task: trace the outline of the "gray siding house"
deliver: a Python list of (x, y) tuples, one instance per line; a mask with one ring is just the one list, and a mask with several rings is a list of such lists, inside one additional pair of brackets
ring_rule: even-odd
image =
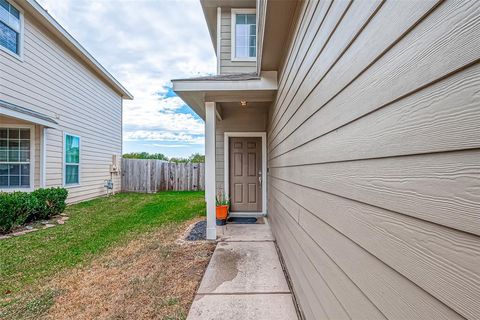
[(120, 177), (117, 169), (122, 150), (122, 99), (133, 99), (130, 94), (74, 39), (34, 0), (0, 0), (0, 191), (31, 190), (41, 187), (65, 186), (69, 191), (68, 202), (77, 202), (105, 194), (104, 181), (113, 178), (114, 190), (120, 190)]
[(308, 319), (480, 319), (480, 1), (389, 1), (201, 0), (202, 5), (218, 61), (218, 76), (174, 80), (174, 89), (206, 122), (206, 171), (208, 238), (215, 239), (215, 193), (222, 190), (231, 196), (233, 215), (267, 215), (286, 265), (303, 315)]

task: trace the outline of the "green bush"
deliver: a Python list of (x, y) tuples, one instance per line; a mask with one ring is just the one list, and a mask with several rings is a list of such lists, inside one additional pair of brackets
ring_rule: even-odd
[(15, 225), (21, 225), (29, 220), (34, 213), (38, 205), (38, 198), (34, 197), (29, 193), (23, 192), (16, 192), (12, 194), (12, 199), (14, 204), (14, 208), (16, 213), (17, 220), (15, 221)]
[(46, 189), (38, 189), (31, 193), (25, 192), (0, 193), (0, 233), (6, 233), (15, 227), (23, 224), (26, 222), (41, 219), (47, 219), (63, 212), (66, 206), (65, 202), (68, 194), (67, 190), (63, 188), (50, 188)]
[(12, 228), (14, 227), (14, 222), (16, 219), (12, 204), (11, 197), (8, 197), (7, 194), (1, 193), (0, 196), (0, 232), (7, 232)]
[(57, 215), (61, 213), (65, 210), (66, 206), (66, 199), (68, 195), (68, 191), (63, 188), (49, 188), (45, 189), (38, 189), (32, 192), (32, 196), (36, 198), (38, 202), (31, 220), (49, 219), (52, 216)]
[(0, 232), (7, 232), (13, 228), (17, 226), (21, 225), (27, 221), (33, 214), (38, 203), (37, 199), (28, 193), (22, 192), (16, 192), (12, 193), (0, 193)]

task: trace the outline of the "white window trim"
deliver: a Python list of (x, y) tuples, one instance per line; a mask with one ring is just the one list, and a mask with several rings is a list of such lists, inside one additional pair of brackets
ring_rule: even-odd
[[(239, 14), (256, 14), (256, 9), (252, 8), (233, 9), (232, 7), (231, 12), (231, 61), (255, 61), (257, 60), (257, 56), (253, 57), (249, 57), (237, 58), (235, 55), (236, 48), (235, 46), (236, 36), (235, 38), (236, 33), (235, 31), (236, 19), (236, 15)], [(258, 53), (258, 19), (256, 22), (256, 34), (257, 40), (256, 49), (256, 53)]]
[[(81, 165), (82, 145), (81, 138), (79, 135), (70, 133), (68, 132), (64, 132), (63, 137), (63, 159), (62, 164), (63, 162), (62, 173), (62, 184), (64, 188), (72, 188), (77, 187), (81, 185)], [(78, 183), (70, 184), (66, 184), (66, 164), (67, 166), (66, 159), (66, 137), (67, 135), (71, 136), (76, 137), (79, 139), (79, 158), (78, 169), (79, 167), (78, 174)]]
[(12, 192), (19, 191), (30, 192), (35, 189), (34, 185), (35, 169), (36, 160), (35, 157), (35, 125), (7, 124), (0, 124), (0, 128), (11, 128), (26, 129), (30, 129), (30, 188), (3, 188), (5, 189), (0, 188), (0, 192)]
[(24, 24), (25, 26), (24, 19), (24, 11), (16, 2), (11, 0), (7, 0), (11, 5), (15, 7), (20, 13), (20, 25), (19, 46), (19, 52), (18, 54), (13, 52), (6, 48), (0, 45), (0, 49), (13, 57), (23, 62), (24, 60)]
[(225, 194), (228, 195), (229, 193), (229, 141), (230, 137), (260, 137), (262, 142), (262, 208), (261, 212), (233, 212), (231, 213), (241, 217), (243, 215), (250, 216), (253, 214), (267, 215), (267, 159), (266, 136), (266, 132), (224, 132), (224, 186)]

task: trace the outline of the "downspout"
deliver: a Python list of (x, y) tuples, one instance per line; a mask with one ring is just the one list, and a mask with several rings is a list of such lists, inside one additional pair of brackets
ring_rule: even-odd
[(217, 62), (217, 74), (218, 76), (221, 72), (220, 68), (221, 58), (221, 10), (222, 12), (221, 7), (217, 7), (217, 40), (216, 50)]
[(256, 6), (257, 18), (257, 56), (256, 63), (257, 75), (260, 76), (261, 74), (262, 55), (263, 51), (263, 44), (265, 28), (268, 0), (258, 0)]

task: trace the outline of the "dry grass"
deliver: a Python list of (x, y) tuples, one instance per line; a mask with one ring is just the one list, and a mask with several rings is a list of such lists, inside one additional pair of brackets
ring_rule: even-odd
[(70, 270), (59, 275), (43, 288), (43, 292), (51, 293), (53, 302), (44, 317), (48, 319), (185, 319), (205, 269), (214, 250), (214, 244), (204, 242), (188, 244), (182, 244), (175, 240), (190, 224), (199, 220), (198, 218), (182, 224), (167, 225), (155, 232), (143, 236), (111, 251), (94, 261), (87, 267)]
[(132, 318), (181, 319), (185, 317), (196, 288), (213, 249), (212, 244), (202, 243), (183, 246), (175, 238), (183, 234), (190, 222), (197, 221), (205, 213), (204, 192), (163, 192), (155, 194), (118, 194), (112, 197), (92, 200), (69, 206), (66, 211), (70, 218), (64, 225), (2, 240), (0, 244), (0, 319), (80, 319), (98, 318), (103, 319)]

